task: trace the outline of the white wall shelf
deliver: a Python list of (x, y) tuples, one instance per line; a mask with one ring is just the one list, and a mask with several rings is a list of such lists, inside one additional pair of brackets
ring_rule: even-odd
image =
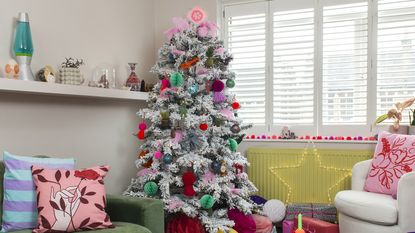
[(105, 99), (128, 100), (138, 100), (145, 101), (148, 97), (148, 93), (142, 92), (136, 92), (124, 90), (114, 89), (107, 89), (92, 87), (85, 86), (67, 85), (51, 83), (32, 81), (26, 81), (3, 78), (0, 78), (0, 93), (17, 93), (28, 94), (43, 95), (58, 96), (77, 97), (88, 98)]

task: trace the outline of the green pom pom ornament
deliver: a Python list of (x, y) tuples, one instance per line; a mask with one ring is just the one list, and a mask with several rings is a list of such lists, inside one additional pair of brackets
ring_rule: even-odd
[(226, 82), (226, 86), (229, 88), (231, 88), (235, 87), (235, 81), (231, 79), (228, 79)]
[(169, 79), (171, 86), (176, 87), (178, 87), (183, 86), (184, 82), (184, 80), (183, 75), (179, 72), (175, 72), (170, 75), (170, 79)]
[(212, 208), (215, 202), (214, 198), (212, 198), (214, 197), (208, 194), (205, 194), (200, 200), (201, 207), (205, 209), (209, 209)]
[(147, 182), (144, 186), (144, 191), (147, 195), (151, 197), (155, 196), (158, 190), (158, 187), (156, 183), (154, 182)]
[(230, 148), (232, 152), (236, 152), (238, 145), (237, 141), (231, 138), (229, 139), (228, 140), (229, 144), (229, 148)]

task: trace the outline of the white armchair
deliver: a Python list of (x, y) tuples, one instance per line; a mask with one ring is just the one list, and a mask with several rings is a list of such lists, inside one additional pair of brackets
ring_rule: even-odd
[(376, 193), (372, 193), (364, 191), (364, 184), (372, 161), (370, 160), (357, 163), (353, 168), (352, 175), (352, 190), (347, 190), (339, 192), (335, 198), (335, 205), (338, 210), (339, 214), (340, 233), (402, 233), (415, 232), (415, 172), (411, 172), (404, 175), (400, 178), (398, 185), (398, 193), (396, 201), (391, 196)]

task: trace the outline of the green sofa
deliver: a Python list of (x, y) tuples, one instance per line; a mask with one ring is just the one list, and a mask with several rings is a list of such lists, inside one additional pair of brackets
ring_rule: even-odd
[[(112, 222), (116, 227), (112, 229), (106, 229), (94, 231), (88, 231), (88, 232), (111, 233), (164, 233), (164, 208), (162, 201), (154, 199), (144, 198), (137, 198), (122, 196), (117, 196), (107, 195), (107, 206), (106, 210), (109, 215)], [(3, 196), (4, 163), (0, 161), (0, 223), (1, 223)], [(31, 230), (23, 230), (14, 232), (18, 233), (31, 233)]]

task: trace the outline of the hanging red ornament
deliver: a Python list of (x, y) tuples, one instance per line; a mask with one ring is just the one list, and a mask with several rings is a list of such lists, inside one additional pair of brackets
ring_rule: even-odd
[(193, 187), (194, 182), (195, 184), (196, 178), (194, 174), (195, 173), (189, 172), (185, 172), (182, 177), (183, 182), (184, 186), (184, 195), (189, 196), (187, 197), (192, 197), (192, 196), (196, 195), (196, 193)]
[(208, 129), (208, 124), (204, 123), (203, 123), (199, 125), (200, 130), (205, 131)]
[(240, 104), (237, 102), (233, 102), (232, 104), (232, 108), (235, 109), (235, 110), (240, 108)]
[(145, 137), (145, 131), (144, 130), (140, 130), (137, 135), (137, 136), (139, 140), (143, 140)]

